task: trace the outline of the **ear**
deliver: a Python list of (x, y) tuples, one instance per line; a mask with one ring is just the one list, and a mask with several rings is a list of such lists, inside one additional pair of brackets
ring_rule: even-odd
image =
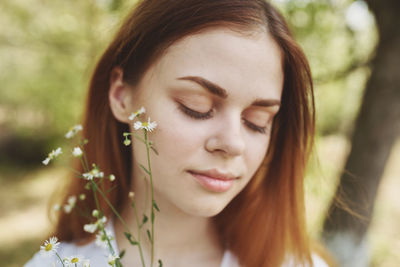
[(111, 72), (110, 79), (110, 85), (108, 97), (109, 97), (109, 104), (112, 112), (114, 116), (118, 121), (126, 123), (130, 122), (128, 118), (131, 113), (133, 108), (132, 105), (132, 88), (127, 84), (123, 80), (123, 70), (119, 67), (114, 67)]

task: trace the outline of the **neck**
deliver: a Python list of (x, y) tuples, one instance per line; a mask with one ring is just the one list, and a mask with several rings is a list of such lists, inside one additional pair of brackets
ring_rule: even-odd
[[(155, 200), (161, 212), (154, 210), (155, 215), (154, 226), (154, 262), (161, 258), (165, 266), (185, 266), (189, 262), (196, 262), (203, 266), (205, 262), (210, 262), (205, 266), (218, 266), (222, 257), (223, 249), (220, 245), (215, 228), (211, 221), (211, 219), (187, 214), (180, 210), (174, 205), (159, 195), (155, 191)], [(145, 182), (142, 178), (135, 179), (134, 189), (140, 188), (145, 190), (137, 190), (133, 199), (136, 210), (130, 205), (126, 205), (122, 213), (122, 216), (136, 240), (140, 239), (142, 251), (147, 266), (150, 262), (152, 250), (152, 245), (147, 234), (147, 230), (152, 231), (151, 218), (151, 196), (150, 189), (146, 197)], [(139, 250), (137, 246), (131, 246), (124, 235), (125, 229), (118, 220), (115, 225), (116, 239), (120, 252), (124, 249), (129, 258), (122, 262), (131, 266), (133, 262), (137, 262), (140, 258)], [(149, 220), (142, 226), (138, 235), (138, 221), (141, 225), (144, 213)], [(193, 264), (190, 266), (197, 266)]]

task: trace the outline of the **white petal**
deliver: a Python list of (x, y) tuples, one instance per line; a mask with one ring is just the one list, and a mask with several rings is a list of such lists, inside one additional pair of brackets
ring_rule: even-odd
[(41, 162), (45, 165), (48, 165), (50, 161), (50, 158), (46, 158), (46, 159)]
[(76, 196), (72, 195), (74, 196), (70, 196), (67, 201), (69, 205), (74, 206), (76, 202), (77, 199)]
[(83, 153), (80, 147), (75, 147), (73, 150), (72, 154), (74, 155), (72, 156), (79, 157), (83, 154)]
[(82, 175), (84, 179), (89, 180), (93, 180), (93, 175), (89, 173), (83, 173)]
[(65, 135), (66, 138), (69, 139), (73, 137), (74, 135), (72, 131), (68, 131)]
[(61, 154), (62, 154), (62, 150), (59, 146), (54, 152), (54, 155), (55, 157)]
[(130, 120), (134, 120), (136, 118), (136, 114), (135, 113), (131, 113), (131, 115), (127, 118)]
[(87, 259), (83, 260), (83, 264), (82, 262), (83, 267), (90, 267), (90, 260)]
[(94, 233), (97, 229), (97, 224), (85, 224), (84, 227), (84, 231), (91, 233)]
[(143, 128), (142, 123), (139, 121), (137, 121), (133, 124), (135, 125), (133, 125), (135, 130), (138, 130)]
[(71, 205), (65, 204), (63, 207), (65, 213), (70, 213), (71, 212), (73, 207)]

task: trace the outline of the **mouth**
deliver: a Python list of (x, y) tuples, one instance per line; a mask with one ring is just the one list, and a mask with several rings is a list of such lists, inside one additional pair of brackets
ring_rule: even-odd
[(219, 193), (228, 191), (233, 185), (234, 181), (239, 178), (238, 177), (233, 175), (230, 173), (225, 173), (219, 172), (214, 169), (213, 170), (205, 171), (194, 171), (190, 170), (186, 172), (190, 173), (195, 180), (197, 182), (203, 187), (209, 191), (215, 192), (219, 192)]

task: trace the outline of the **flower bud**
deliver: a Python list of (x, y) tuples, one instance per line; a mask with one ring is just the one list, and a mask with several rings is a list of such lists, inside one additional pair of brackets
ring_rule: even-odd
[(54, 211), (59, 211), (61, 208), (62, 207), (58, 204), (55, 204), (53, 207)]
[(99, 215), (99, 211), (96, 209), (95, 208), (92, 212), (92, 216), (97, 218)]

